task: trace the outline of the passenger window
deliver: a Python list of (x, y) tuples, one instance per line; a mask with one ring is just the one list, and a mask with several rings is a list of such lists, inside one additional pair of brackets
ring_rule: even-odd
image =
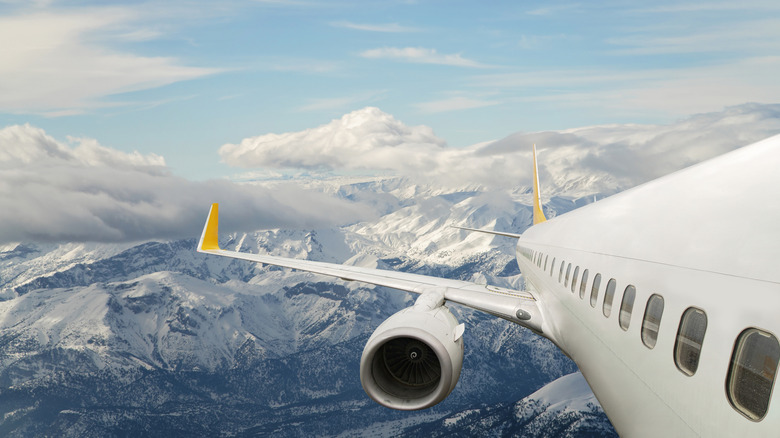
[(580, 299), (584, 299), (585, 291), (588, 278), (588, 273), (589, 273), (588, 269), (585, 269), (582, 274), (582, 278), (579, 290), (579, 295)]
[(611, 310), (612, 302), (614, 297), (616, 286), (616, 280), (613, 278), (611, 278), (608, 283), (606, 288), (604, 301), (603, 306), (603, 312), (604, 316), (608, 318), (611, 314)]
[(571, 268), (571, 264), (570, 262), (567, 266), (566, 272), (565, 276), (564, 287), (568, 287), (569, 282), (570, 278)]
[(562, 261), (560, 267), (559, 276), (558, 280), (560, 284), (561, 283), (563, 276), (564, 269), (565, 265), (565, 261)]
[(656, 344), (661, 320), (664, 308), (664, 299), (660, 295), (654, 294), (648, 300), (643, 319), (641, 335), (643, 344), (650, 349), (653, 349)]
[(765, 331), (753, 328), (749, 328), (741, 333), (736, 343), (732, 357), (727, 384), (727, 389), (729, 400), (736, 409), (748, 418), (754, 421), (760, 421), (766, 415), (780, 357), (780, 345), (773, 335)]
[(575, 269), (572, 280), (571, 285), (571, 289), (572, 293), (576, 291), (575, 290), (579, 274), (579, 267), (578, 265)]
[(675, 362), (679, 370), (689, 376), (693, 376), (697, 370), (703, 341), (707, 326), (707, 318), (705, 313), (698, 308), (690, 307), (684, 313), (681, 319), (677, 335), (674, 352)]
[(553, 258), (550, 269), (550, 276), (552, 277), (553, 275), (555, 263), (556, 259), (554, 258)]
[(624, 291), (623, 297), (622, 299), (619, 317), (619, 324), (621, 328), (626, 332), (629, 328), (632, 311), (636, 293), (636, 288), (632, 285), (628, 285)]
[(591, 307), (595, 308), (598, 300), (598, 294), (600, 286), (601, 278), (601, 274), (597, 273), (594, 279), (591, 291), (590, 299), (590, 303)]

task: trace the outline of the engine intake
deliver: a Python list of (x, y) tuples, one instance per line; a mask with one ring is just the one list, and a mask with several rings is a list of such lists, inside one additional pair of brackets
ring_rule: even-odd
[(380, 325), (369, 339), (362, 355), (360, 369), (361, 382), (366, 393), (379, 404), (393, 409), (406, 410), (424, 409), (442, 401), (452, 392), (459, 378), (463, 357), (463, 325), (458, 323), (447, 307), (441, 305), (431, 308), (417, 304), (393, 315)]

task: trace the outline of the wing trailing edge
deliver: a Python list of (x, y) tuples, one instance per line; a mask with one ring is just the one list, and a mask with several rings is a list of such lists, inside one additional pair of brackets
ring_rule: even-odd
[(521, 234), (513, 233), (482, 229), (463, 227), (451, 225), (450, 227), (467, 231), (477, 232), (501, 236), (513, 238), (517, 239), (521, 238)]

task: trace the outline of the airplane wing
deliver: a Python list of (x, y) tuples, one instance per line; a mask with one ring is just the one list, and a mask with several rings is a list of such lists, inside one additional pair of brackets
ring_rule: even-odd
[(348, 281), (357, 281), (418, 294), (429, 292), (439, 292), (445, 300), (464, 305), (525, 326), (542, 335), (543, 319), (536, 298), (531, 293), (469, 282), (401, 272), (287, 258), (219, 249), (218, 234), (218, 203), (213, 203), (197, 248), (198, 252), (277, 266), (339, 278)]
[(482, 229), (463, 227), (451, 225), (450, 227), (452, 228), (475, 232), (501, 236), (513, 238), (520, 238), (522, 234), (511, 233)]

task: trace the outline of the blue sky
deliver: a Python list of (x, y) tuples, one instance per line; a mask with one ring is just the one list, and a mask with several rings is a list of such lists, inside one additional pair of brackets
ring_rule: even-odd
[(777, 1), (643, 2), (609, 1), (596, 2), (338, 1), (183, 1), (73, 2), (0, 0), (0, 126), (29, 123), (64, 143), (69, 137), (96, 139), (101, 145), (126, 152), (161, 155), (174, 174), (193, 180), (229, 176), (241, 171), (220, 161), (220, 146), (263, 134), (297, 132), (323, 125), (352, 111), (374, 105), (409, 126), (426, 125), (451, 147), (461, 147), (523, 131), (555, 130), (610, 123), (668, 123), (691, 115), (749, 102), (780, 103), (780, 5)]

